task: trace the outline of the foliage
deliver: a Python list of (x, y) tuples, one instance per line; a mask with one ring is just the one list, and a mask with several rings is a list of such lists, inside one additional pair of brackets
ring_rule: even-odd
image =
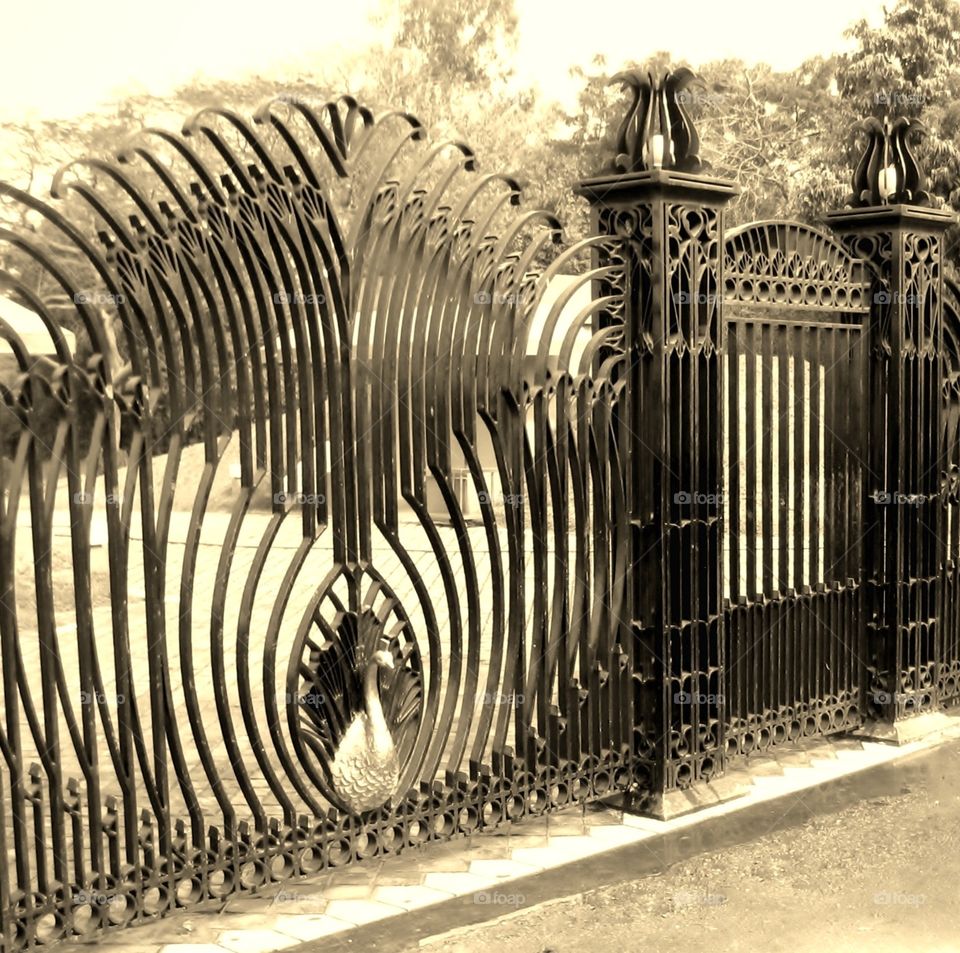
[[(279, 94), (318, 104), (353, 83), (351, 92), (378, 112), (399, 107), (419, 116), (435, 137), (468, 142), (475, 148), (481, 171), (503, 171), (524, 184), (527, 203), (544, 207), (565, 223), (568, 241), (588, 233), (587, 206), (571, 192), (576, 181), (599, 171), (610, 158), (615, 130), (625, 106), (621, 93), (607, 83), (614, 72), (641, 64), (608, 64), (600, 57), (576, 73), (582, 86), (575, 111), (569, 115), (534, 90), (520, 87), (510, 65), (518, 37), (514, 0), (467, 0), (455, 5), (439, 0), (404, 0), (380, 18), (391, 33), (390, 42), (362, 51), (335, 71), (322, 64), (283, 87), (261, 75), (239, 82), (192, 82), (165, 100), (146, 96), (125, 99), (111, 110), (64, 122), (0, 127), (19, 159), (18, 182), (41, 194), (57, 164), (79, 155), (109, 156), (126, 131), (146, 123), (164, 124), (210, 105), (226, 103), (248, 116), (262, 100)], [(867, 115), (902, 114), (921, 119), (930, 131), (917, 152), (928, 173), (932, 192), (960, 211), (960, 6), (952, 0), (899, 0), (877, 28), (862, 20), (849, 29), (856, 48), (842, 56), (814, 57), (790, 72), (728, 59), (702, 64), (677, 63), (667, 51), (656, 52), (643, 66), (657, 72), (684, 64), (693, 67), (703, 82), (685, 94), (713, 172), (736, 181), (741, 191), (729, 213), (730, 224), (776, 216), (814, 221), (845, 202), (858, 152), (857, 121)], [(77, 333), (73, 304), (24, 260), (0, 263), (13, 268)], [(37, 229), (39, 239), (57, 249), (57, 235), (38, 222), (18, 222)], [(82, 261), (64, 260), (78, 287), (86, 287)], [(343, 195), (341, 212), (348, 217), (357, 197)], [(109, 330), (114, 317), (107, 305), (100, 317)], [(125, 346), (120, 340), (114, 360), (123, 363)], [(958, 261), (957, 243), (951, 240), (949, 255)]]
[(459, 79), (468, 85), (488, 88), (498, 79), (504, 79), (509, 71), (503, 59), (504, 50), (515, 45), (517, 20), (511, 0), (460, 0), (456, 5), (440, 0), (421, 0), (402, 4), (400, 12), (400, 25), (395, 37), (395, 46), (413, 50), (420, 60), (422, 71)]

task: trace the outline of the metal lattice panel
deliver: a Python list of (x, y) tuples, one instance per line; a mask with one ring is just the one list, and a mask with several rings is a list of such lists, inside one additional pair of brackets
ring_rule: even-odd
[(727, 233), (724, 238), (724, 294), (727, 301), (851, 313), (864, 313), (870, 310), (868, 265), (848, 253), (837, 238), (822, 231), (800, 223), (771, 221), (744, 225)]
[[(631, 657), (622, 637), (627, 557), (615, 355), (603, 351), (611, 332), (591, 333), (595, 312), (620, 306), (615, 266), (596, 274), (578, 260), (609, 251), (606, 238), (587, 239), (540, 268), (540, 250), (560, 233), (550, 215), (520, 210), (517, 183), (498, 175), (477, 176), (466, 145), (426, 143), (420, 123), (404, 113), (375, 118), (349, 97), (317, 108), (283, 98), (261, 107), (252, 123), (223, 108), (201, 110), (179, 134), (140, 131), (111, 159), (73, 163), (57, 176), (52, 204), (3, 186), (4, 198), (29, 209), (39, 233), (2, 231), (5, 292), (37, 313), (58, 344), (55, 359), (35, 364), (9, 326), (0, 324), (19, 366), (2, 390), (6, 443), (0, 471), (0, 640), (5, 707), (0, 812), (3, 948), (11, 950), (127, 924), (241, 890), (483, 828), (635, 785)], [(539, 307), (551, 279), (569, 270), (581, 288), (599, 276), (611, 280), (611, 292), (571, 316), (564, 299)], [(80, 343), (71, 354), (38, 286), (65, 293)], [(73, 557), (64, 571), (53, 552), (66, 545)], [(106, 532), (104, 550), (90, 543), (97, 524)]]

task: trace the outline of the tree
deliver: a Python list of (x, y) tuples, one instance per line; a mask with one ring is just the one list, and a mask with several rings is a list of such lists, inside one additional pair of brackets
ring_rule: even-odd
[[(953, 0), (900, 0), (892, 10), (886, 10), (883, 24), (876, 29), (861, 20), (848, 31), (859, 47), (838, 60), (837, 81), (840, 95), (854, 119), (866, 116), (905, 116), (923, 121), (928, 133), (916, 148), (917, 159), (928, 175), (928, 189), (955, 210), (960, 211), (960, 41), (960, 6)], [(960, 262), (960, 229), (949, 230), (945, 250), (953, 266)], [(846, 157), (854, 159), (849, 149)]]
[(439, 0), (407, 0), (401, 7), (399, 28), (394, 38), (396, 47), (415, 50), (422, 59), (423, 66), (430, 71), (468, 85), (488, 89), (497, 81), (506, 79), (511, 71), (503, 55), (516, 47), (517, 19), (512, 0), (463, 0), (455, 5)]

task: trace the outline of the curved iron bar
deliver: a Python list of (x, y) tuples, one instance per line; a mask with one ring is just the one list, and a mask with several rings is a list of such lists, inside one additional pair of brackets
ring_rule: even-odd
[[(259, 107), (251, 122), (226, 108), (201, 109), (178, 134), (146, 128), (123, 142), (112, 159), (76, 161), (56, 174), (52, 204), (3, 185), (1, 194), (43, 220), (33, 235), (0, 230), (3, 291), (41, 316), (57, 352), (41, 364), (8, 332), (19, 372), (0, 387), (11, 442), (0, 458), (0, 650), (4, 691), (0, 823), (16, 867), (0, 891), (3, 939), (10, 951), (124, 925), (232, 892), (485, 827), (636, 785), (626, 578), (619, 327), (595, 327), (597, 315), (620, 307), (619, 290), (574, 309), (575, 292), (595, 281), (619, 288), (618, 263), (608, 256), (582, 267), (608, 240), (594, 237), (561, 251), (541, 273), (536, 265), (561, 225), (545, 212), (518, 210), (521, 188), (507, 176), (476, 174), (473, 152), (461, 142), (426, 143), (422, 124), (404, 112), (378, 119), (349, 96), (319, 107), (281, 96)], [(360, 803), (343, 781), (346, 727), (370, 714), (368, 666), (386, 651), (394, 663), (373, 678), (397, 759), (370, 781), (381, 799)], [(56, 592), (51, 554), (61, 508), (69, 515), (73, 591)], [(38, 288), (48, 283), (66, 294), (84, 340), (73, 354)], [(36, 624), (26, 624), (22, 546), (36, 554), (29, 569)], [(569, 270), (578, 276), (547, 306), (548, 285)], [(30, 537), (17, 531), (21, 498), (30, 508)], [(27, 671), (36, 650), (41, 690), (36, 699)], [(105, 325), (115, 314), (123, 334), (113, 349)], [(74, 249), (67, 266), (47, 241)], [(35, 838), (37, 817), (50, 824), (50, 839)], [(103, 526), (106, 553), (92, 538)]]

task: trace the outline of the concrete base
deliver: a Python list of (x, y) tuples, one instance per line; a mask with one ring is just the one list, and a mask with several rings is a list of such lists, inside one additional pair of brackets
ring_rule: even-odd
[(739, 779), (744, 779), (747, 784), (752, 778), (761, 777), (781, 776), (784, 772), (783, 767), (776, 758), (761, 754), (760, 756), (745, 759), (731, 772), (729, 768), (725, 777), (733, 776)]
[(903, 745), (930, 738), (956, 726), (958, 722), (957, 717), (951, 717), (942, 712), (929, 712), (891, 722), (870, 721), (852, 734), (858, 739), (898, 745)]
[(616, 796), (604, 803), (630, 814), (666, 821), (747, 795), (753, 786), (741, 779), (724, 776), (711, 781), (695, 785), (685, 789), (649, 794), (639, 798), (628, 793)]

